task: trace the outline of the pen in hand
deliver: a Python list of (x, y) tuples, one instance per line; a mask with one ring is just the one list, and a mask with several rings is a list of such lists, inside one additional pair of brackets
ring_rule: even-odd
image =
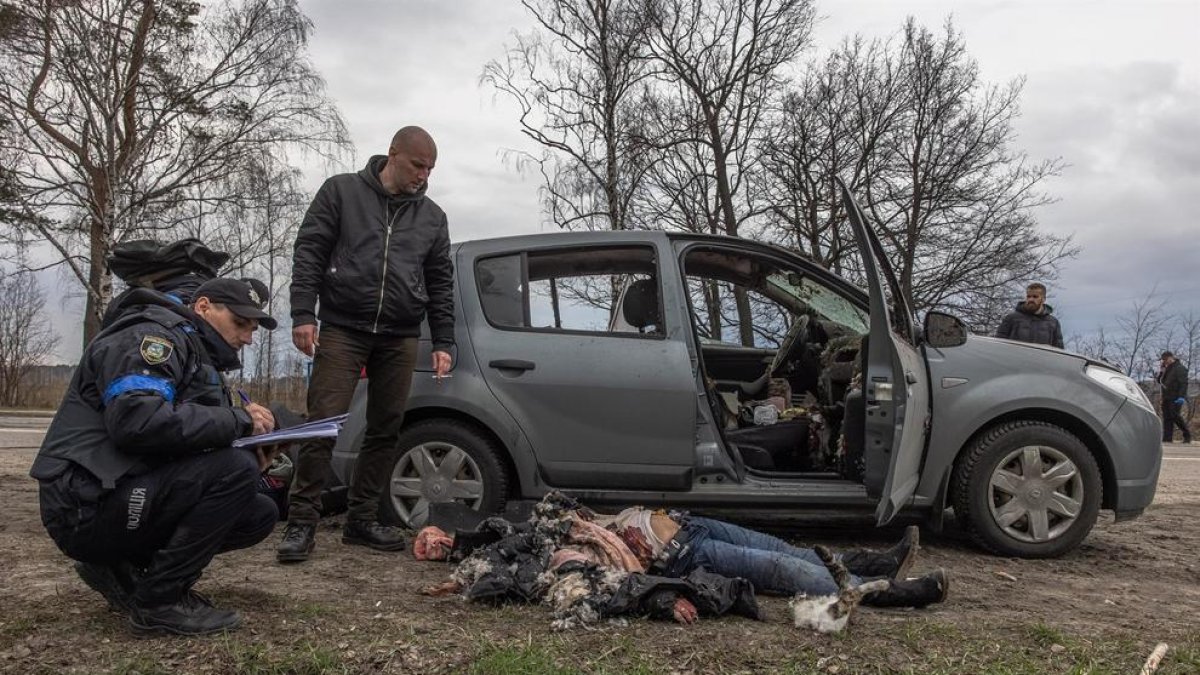
[(245, 391), (239, 388), (237, 392), (240, 398), (244, 405), (248, 405), (251, 403), (251, 399)]

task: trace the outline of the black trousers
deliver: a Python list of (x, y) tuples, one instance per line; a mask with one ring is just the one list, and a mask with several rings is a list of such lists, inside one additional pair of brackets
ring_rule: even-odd
[[(310, 420), (346, 413), (364, 367), (368, 375), (367, 423), (364, 441), (357, 458), (347, 497), (349, 519), (370, 521), (377, 519), (379, 499), (396, 459), (397, 439), (403, 420), (417, 355), (418, 338), (380, 335), (327, 325), (321, 327), (308, 391), (307, 406)], [(288, 518), (292, 524), (316, 525), (320, 517), (320, 495), (330, 475), (333, 439), (317, 439), (306, 443), (299, 448), (289, 503)]]
[(1191, 438), (1191, 434), (1186, 421), (1181, 413), (1182, 405), (1177, 403), (1173, 400), (1168, 400), (1164, 399), (1162, 403), (1162, 426), (1163, 430), (1162, 437), (1163, 442), (1172, 442), (1174, 435), (1174, 427), (1177, 426), (1181, 430), (1184, 442), (1190, 442)]
[(79, 466), (41, 484), (39, 494), (43, 524), (62, 551), (75, 560), (104, 564), (129, 563), (144, 570), (134, 578), (134, 599), (139, 605), (152, 606), (174, 603), (193, 585), (216, 553), (250, 547), (270, 536), (279, 513), (272, 499), (257, 492), (258, 465), (255, 454), (245, 449), (229, 448), (177, 459), (142, 475), (124, 477), (113, 491), (103, 491), (97, 479)]

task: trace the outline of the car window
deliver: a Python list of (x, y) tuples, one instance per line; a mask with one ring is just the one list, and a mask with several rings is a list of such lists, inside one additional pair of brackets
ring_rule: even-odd
[[(773, 349), (778, 347), (791, 322), (792, 318), (784, 306), (754, 290), (728, 282), (688, 277), (688, 288), (700, 338), (706, 344), (737, 346), (748, 346)], [(744, 345), (741, 313), (737, 310), (736, 291), (744, 291), (750, 311), (749, 333), (751, 345)]]
[(557, 251), (538, 251), (486, 258), (475, 263), (480, 300), (489, 322), (500, 328), (552, 331), (649, 335), (663, 335), (662, 313), (655, 257), (651, 246), (597, 247)]
[(848, 301), (845, 297), (807, 276), (802, 277), (797, 284), (794, 276), (777, 272), (767, 276), (766, 284), (799, 300), (806, 306), (815, 310), (820, 317), (847, 327), (856, 334), (864, 334), (869, 332), (869, 317), (867, 313)]

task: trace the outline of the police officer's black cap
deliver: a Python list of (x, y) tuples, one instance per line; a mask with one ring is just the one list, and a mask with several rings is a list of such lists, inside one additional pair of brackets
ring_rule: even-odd
[(263, 308), (269, 298), (267, 286), (257, 279), (246, 279), (216, 278), (206, 282), (197, 289), (193, 295), (194, 301), (205, 296), (210, 302), (222, 304), (235, 314), (243, 318), (256, 320), (265, 328), (272, 330), (277, 327), (277, 322)]

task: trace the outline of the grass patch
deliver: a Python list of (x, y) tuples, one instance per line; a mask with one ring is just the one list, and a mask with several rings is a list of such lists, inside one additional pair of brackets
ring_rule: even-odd
[(472, 675), (565, 675), (580, 672), (576, 670), (562, 668), (555, 663), (554, 652), (539, 646), (492, 646), (485, 649), (482, 654), (466, 671)]
[(304, 620), (309, 620), (333, 614), (335, 610), (325, 605), (314, 602), (310, 602), (297, 605), (292, 609), (292, 616), (297, 619)]
[(228, 641), (223, 646), (233, 671), (245, 675), (320, 675), (338, 673), (349, 673), (353, 671), (335, 651), (306, 641), (291, 645), (266, 646), (259, 644), (244, 644)]
[(133, 658), (122, 660), (109, 672), (113, 675), (169, 675), (174, 671), (168, 668), (162, 666), (157, 658), (149, 656), (138, 656)]

